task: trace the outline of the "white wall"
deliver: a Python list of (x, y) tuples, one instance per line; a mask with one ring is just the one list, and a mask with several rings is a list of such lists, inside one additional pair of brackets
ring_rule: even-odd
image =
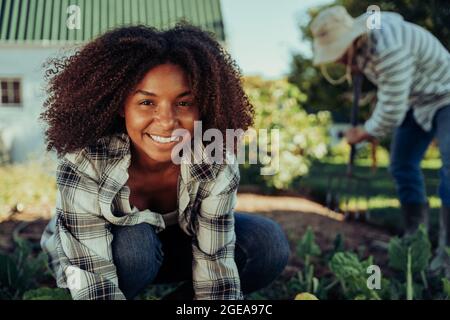
[(32, 154), (38, 157), (42, 156), (45, 150), (44, 141), (44, 125), (38, 121), (38, 116), (42, 110), (42, 106), (45, 99), (45, 89), (44, 75), (45, 71), (42, 66), (49, 56), (57, 56), (59, 47), (49, 47), (0, 45), (0, 77), (16, 77), (21, 78), (22, 88), (22, 107), (8, 107), (0, 106), (0, 128), (5, 128), (2, 135), (5, 142), (10, 148), (10, 155), (13, 162), (23, 162)]

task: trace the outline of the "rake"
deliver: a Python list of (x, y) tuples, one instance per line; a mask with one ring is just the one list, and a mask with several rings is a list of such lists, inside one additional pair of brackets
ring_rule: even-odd
[[(369, 205), (369, 194), (370, 180), (369, 178), (356, 175), (354, 171), (354, 166), (355, 157), (357, 152), (356, 145), (352, 144), (351, 147), (347, 168), (345, 173), (332, 174), (328, 176), (326, 204), (329, 209), (334, 211), (343, 213), (346, 220), (350, 219), (359, 220), (370, 218)], [(352, 127), (358, 126), (358, 113), (362, 82), (362, 75), (358, 73), (354, 75), (353, 88), (353, 103), (351, 113), (351, 123)], [(354, 198), (354, 207), (350, 209), (350, 200)], [(361, 202), (365, 204), (363, 210), (360, 206)], [(341, 208), (341, 202), (343, 205)]]

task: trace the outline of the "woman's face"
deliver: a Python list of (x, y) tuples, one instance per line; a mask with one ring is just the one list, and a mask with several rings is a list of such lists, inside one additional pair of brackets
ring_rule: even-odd
[(125, 119), (126, 129), (141, 163), (143, 162), (149, 165), (171, 161), (171, 151), (178, 142), (177, 137), (172, 137), (172, 132), (176, 129), (186, 129), (193, 137), (194, 127), (194, 121), (199, 120), (199, 110), (194, 100), (187, 76), (181, 67), (167, 63), (151, 68), (126, 100), (123, 115)]

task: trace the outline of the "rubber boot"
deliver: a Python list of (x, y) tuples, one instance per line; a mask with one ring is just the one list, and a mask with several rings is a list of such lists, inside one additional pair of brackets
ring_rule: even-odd
[(441, 270), (445, 273), (446, 277), (450, 278), (450, 254), (447, 250), (450, 246), (450, 207), (442, 207), (441, 210), (439, 220), (439, 229), (438, 246), (436, 250), (436, 256), (432, 261), (430, 265), (430, 270), (433, 272), (437, 272)]
[(404, 229), (404, 236), (412, 235), (416, 232), (420, 224), (424, 224), (428, 232), (429, 224), (429, 208), (428, 204), (402, 204), (401, 209), (404, 221), (405, 228)]

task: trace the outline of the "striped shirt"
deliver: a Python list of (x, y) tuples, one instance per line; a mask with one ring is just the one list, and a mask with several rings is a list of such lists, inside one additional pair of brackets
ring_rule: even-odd
[(356, 55), (356, 60), (359, 67), (370, 81), (377, 85), (377, 103), (373, 113), (364, 126), (366, 131), (374, 137), (382, 137), (401, 124), (409, 108), (413, 109), (414, 116), (418, 124), (426, 131), (431, 131), (433, 118), (437, 110), (450, 103), (450, 53), (432, 34), (420, 26), (404, 21), (402, 17), (396, 13), (384, 12), (381, 15), (381, 28), (369, 30), (366, 43)]
[[(131, 158), (129, 137), (125, 134), (117, 134), (97, 140), (97, 144), (85, 148), (78, 152), (69, 153), (59, 159), (57, 170), (57, 197), (55, 214), (47, 226), (41, 238), (41, 246), (49, 257), (49, 265), (54, 273), (59, 287), (69, 288), (73, 298), (78, 300), (105, 299), (126, 299), (118, 286), (118, 279), (112, 255), (112, 225), (128, 226), (143, 223), (150, 223), (159, 232), (166, 228), (163, 216), (148, 209), (140, 211), (129, 203), (130, 188), (126, 185)], [(190, 164), (182, 163), (178, 183), (178, 222), (182, 230), (192, 237), (193, 263), (193, 283), (196, 299), (243, 299), (239, 276), (234, 257), (235, 238), (234, 223), (234, 210), (239, 179), (238, 161), (227, 161), (227, 164), (206, 163)]]

